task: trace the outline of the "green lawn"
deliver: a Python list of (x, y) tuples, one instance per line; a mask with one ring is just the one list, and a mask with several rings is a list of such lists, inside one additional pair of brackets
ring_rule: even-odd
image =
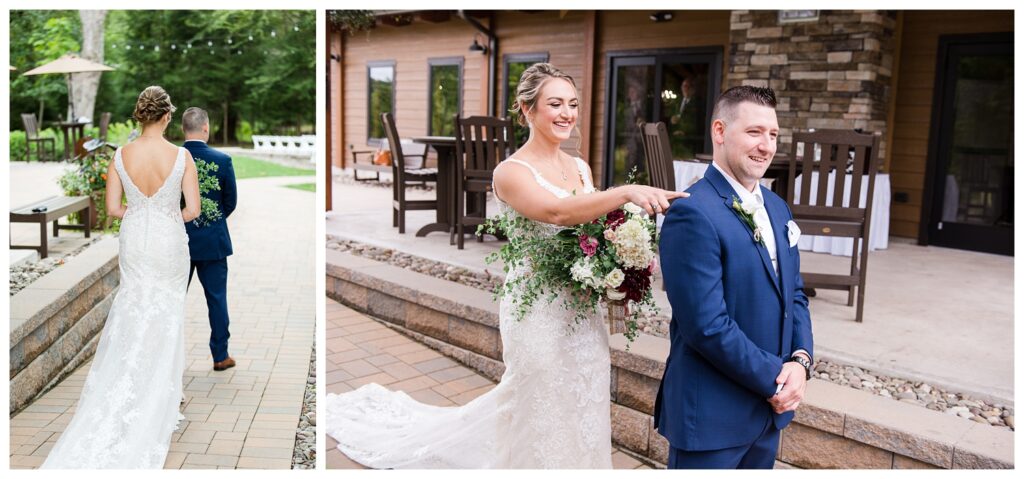
[(283, 185), (286, 187), (309, 192), (315, 192), (316, 187), (315, 183), (303, 183), (299, 184), (293, 184)]
[(242, 179), (262, 177), (301, 176), (315, 176), (315, 169), (302, 169), (285, 166), (244, 156), (232, 157), (232, 162), (234, 169), (236, 179)]

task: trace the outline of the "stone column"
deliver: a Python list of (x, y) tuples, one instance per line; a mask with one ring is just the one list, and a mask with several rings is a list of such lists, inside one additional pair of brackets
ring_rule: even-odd
[(777, 111), (780, 125), (779, 152), (789, 152), (793, 132), (824, 128), (843, 129), (861, 128), (865, 131), (882, 134), (883, 139), (879, 154), (884, 159), (886, 152), (886, 125), (892, 79), (895, 38), (896, 13), (891, 11), (820, 11), (818, 20), (789, 23), (780, 23), (778, 11), (740, 11), (731, 12), (730, 63), (726, 79), (726, 86), (751, 85), (774, 88), (779, 102)]

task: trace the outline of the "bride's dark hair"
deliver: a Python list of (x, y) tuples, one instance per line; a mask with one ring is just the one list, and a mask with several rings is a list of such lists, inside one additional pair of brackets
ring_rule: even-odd
[(176, 112), (176, 107), (172, 104), (169, 96), (165, 90), (159, 86), (150, 86), (141, 92), (138, 98), (133, 114), (133, 118), (141, 124), (146, 125), (159, 121), (165, 114)]

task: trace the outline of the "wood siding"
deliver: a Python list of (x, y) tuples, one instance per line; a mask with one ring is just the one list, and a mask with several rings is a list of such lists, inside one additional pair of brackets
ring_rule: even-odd
[(904, 11), (894, 120), (892, 124), (892, 158), (890, 164), (892, 192), (908, 194), (907, 203), (891, 202), (890, 233), (895, 236), (918, 238), (919, 231), (926, 168), (939, 35), (1013, 31), (1013, 13), (992, 11)]
[(487, 56), (468, 51), (476, 31), (467, 23), (454, 16), (448, 21), (439, 23), (417, 22), (407, 26), (397, 27), (382, 25), (368, 32), (362, 32), (345, 37), (342, 59), (344, 90), (343, 143), (337, 146), (347, 151), (351, 144), (357, 149), (376, 149), (367, 143), (367, 63), (377, 61), (395, 61), (395, 121), (400, 137), (424, 136), (428, 131), (428, 93), (429, 71), (428, 58), (464, 57), (463, 75), (462, 115), (486, 115), (486, 94)]
[[(548, 62), (574, 78), (581, 99), (587, 94), (591, 86), (584, 74), (586, 59), (584, 54), (585, 34), (585, 12), (577, 11), (564, 12), (523, 13), (517, 12), (502, 12), (498, 14), (495, 23), (495, 32), (499, 39), (497, 98), (498, 105), (495, 115), (506, 116), (516, 92), (510, 92), (508, 105), (504, 104), (504, 94), (507, 75), (504, 69), (504, 56), (515, 54), (548, 54)], [(580, 135), (577, 131), (568, 142), (562, 145), (562, 149), (573, 156), (581, 155), (582, 151), (577, 151)], [(589, 113), (581, 110), (577, 123), (581, 131), (590, 127)]]

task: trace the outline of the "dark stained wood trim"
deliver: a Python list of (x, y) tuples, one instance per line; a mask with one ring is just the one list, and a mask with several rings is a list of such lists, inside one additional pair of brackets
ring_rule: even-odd
[(377, 146), (383, 138), (374, 138), (370, 137), (371, 128), (372, 122), (381, 120), (370, 118), (371, 111), (370, 104), (372, 100), (372, 96), (370, 92), (372, 81), (370, 74), (371, 69), (377, 67), (391, 67), (393, 72), (392, 77), (393, 86), (391, 112), (394, 116), (396, 110), (397, 92), (397, 66), (395, 60), (377, 60), (375, 61), (366, 61), (366, 114), (367, 122), (366, 126), (367, 144)]
[[(333, 137), (333, 120), (332, 97), (331, 92), (333, 79), (332, 74), (333, 65), (332, 60), (332, 52), (333, 36), (334, 30), (330, 22), (326, 22), (325, 37), (326, 35), (325, 82), (326, 119), (325, 126), (326, 133), (325, 137), (326, 183), (325, 187), (326, 197), (325, 211), (332, 211), (332, 206)], [(341, 167), (344, 168), (344, 155), (341, 155)]]
[(585, 84), (585, 90), (581, 103), (585, 123), (580, 126), (581, 140), (581, 156), (590, 166), (593, 173), (595, 162), (590, 155), (591, 150), (592, 131), (595, 120), (593, 108), (594, 102), (594, 90), (597, 83), (596, 72), (596, 66), (598, 62), (596, 40), (596, 33), (598, 25), (597, 11), (589, 10), (585, 13), (584, 26), (585, 36), (584, 41), (584, 67), (583, 80)]
[(885, 152), (884, 164), (881, 171), (886, 173), (890, 172), (893, 155), (893, 145), (895, 120), (897, 107), (896, 102), (898, 87), (902, 42), (904, 12), (901, 10), (897, 12), (892, 65), (894, 65), (890, 81), (890, 89), (887, 110), (885, 142)]
[(941, 135), (944, 120), (949, 121), (946, 117), (948, 113), (943, 111), (945, 90), (954, 75), (947, 69), (950, 45), (966, 45), (981, 43), (1008, 42), (1013, 49), (1013, 32), (994, 33), (945, 34), (939, 36), (935, 67), (935, 84), (933, 90), (925, 172), (919, 223), (918, 245), (927, 245), (931, 243), (930, 232), (931, 224), (941, 217), (935, 209), (936, 186), (941, 153), (940, 146), (943, 142)]

